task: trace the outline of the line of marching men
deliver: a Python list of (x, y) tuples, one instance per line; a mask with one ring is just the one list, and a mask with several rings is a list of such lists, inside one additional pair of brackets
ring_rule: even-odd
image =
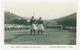
[(14, 30), (18, 30), (29, 29), (31, 27), (27, 25), (13, 24), (4, 24), (4, 29), (5, 31)]

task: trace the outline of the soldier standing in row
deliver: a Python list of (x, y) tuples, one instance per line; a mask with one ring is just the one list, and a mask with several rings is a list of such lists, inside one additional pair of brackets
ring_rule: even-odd
[(34, 17), (33, 15), (30, 21), (31, 29), (31, 34), (29, 35), (32, 35), (32, 31), (34, 31), (34, 36), (35, 34), (35, 29), (37, 29), (36, 25), (34, 24), (36, 23), (34, 19)]
[(37, 22), (38, 26), (37, 29), (38, 27), (38, 34), (36, 35), (39, 35), (39, 31), (41, 31), (41, 36), (42, 34), (42, 30), (44, 29), (43, 26), (43, 21), (41, 20), (41, 16)]

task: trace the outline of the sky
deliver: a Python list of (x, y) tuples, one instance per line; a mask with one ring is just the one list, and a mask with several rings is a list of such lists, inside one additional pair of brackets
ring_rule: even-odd
[(75, 3), (44, 3), (46, 2), (42, 3), (34, 3), (20, 2), (5, 2), (4, 5), (4, 11), (9, 11), (14, 14), (24, 17), (32, 17), (33, 16), (33, 12), (34, 12), (34, 16), (35, 18), (39, 18), (39, 16), (43, 18), (41, 19), (54, 19), (66, 16), (71, 14), (77, 12), (77, 4)]

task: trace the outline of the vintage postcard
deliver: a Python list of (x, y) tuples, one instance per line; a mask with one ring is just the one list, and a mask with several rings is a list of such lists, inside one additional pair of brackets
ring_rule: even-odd
[(25, 0), (21, 1), (22, 0), (18, 1), (5, 1), (5, 0), (1, 2), (2, 7), (1, 12), (2, 16), (1, 17), (1, 23), (2, 21), (1, 25), (2, 29), (0, 30), (2, 31), (1, 36), (1, 48), (4, 49), (16, 49), (14, 48), (23, 49), (28, 49), (32, 48), (34, 49), (38, 48), (43, 49), (43, 48), (56, 49), (79, 49), (79, 33), (78, 26), (79, 14), (78, 10), (79, 4), (78, 0), (68, 1), (70, 0), (61, 1), (57, 0), (59, 1), (23, 1)]

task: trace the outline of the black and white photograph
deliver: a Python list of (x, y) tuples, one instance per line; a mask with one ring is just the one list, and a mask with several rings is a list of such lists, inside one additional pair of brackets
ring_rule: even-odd
[(57, 2), (59, 3), (51, 2), (4, 2), (4, 45), (74, 45), (74, 46), (78, 44), (77, 41), (77, 37), (78, 33), (77, 32), (77, 15), (78, 17), (77, 12), (78, 14), (77, 10), (77, 6), (78, 6), (77, 2), (71, 2), (63, 3), (63, 2), (61, 3)]

